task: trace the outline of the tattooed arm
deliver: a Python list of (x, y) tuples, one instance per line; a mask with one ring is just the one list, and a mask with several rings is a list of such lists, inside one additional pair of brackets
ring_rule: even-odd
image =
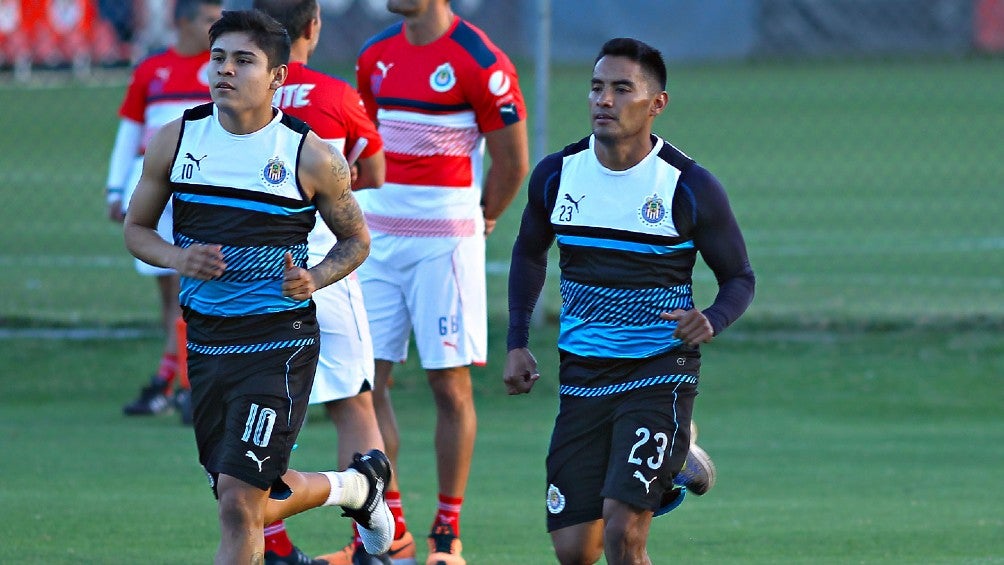
[(302, 149), (299, 170), (301, 185), (307, 196), (311, 197), (321, 217), (337, 238), (337, 242), (322, 261), (308, 270), (299, 269), (287, 270), (286, 282), (283, 287), (284, 294), (299, 299), (308, 298), (313, 291), (324, 287), (348, 275), (366, 258), (369, 252), (370, 236), (362, 213), (351, 191), (350, 170), (342, 154), (310, 132)]

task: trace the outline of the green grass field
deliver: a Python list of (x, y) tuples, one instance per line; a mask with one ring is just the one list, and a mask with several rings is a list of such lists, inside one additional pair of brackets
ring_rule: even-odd
[[(1004, 464), (1004, 430), (1000, 415), (1004, 344), (997, 336), (981, 332), (944, 333), (922, 330), (852, 334), (737, 330), (707, 348), (697, 415), (703, 444), (717, 461), (720, 483), (704, 498), (689, 498), (679, 510), (653, 522), (650, 550), (654, 563), (953, 563), (1004, 563), (1002, 501), (999, 476)], [(0, 522), (0, 563), (207, 563), (214, 550), (217, 533), (213, 501), (197, 463), (191, 432), (172, 417), (125, 420), (118, 411), (157, 352), (156, 341), (44, 341), (23, 339), (0, 341), (0, 353), (14, 372), (5, 379), (0, 435), (4, 448), (0, 502), (6, 518)], [(540, 331), (534, 345), (546, 373), (531, 396), (506, 397), (500, 382), (501, 329), (493, 331), (495, 363), (476, 373), (480, 430), (462, 527), (468, 563), (490, 565), (554, 563), (545, 529), (543, 458), (557, 402), (552, 327)], [(411, 364), (400, 373), (396, 401), (405, 440), (401, 458), (404, 500), (411, 526), (420, 534), (432, 519), (435, 503), (431, 400), (421, 377)], [(348, 524), (334, 509), (321, 509), (291, 519), (287, 524), (296, 542), (314, 554), (338, 549), (348, 538)], [(302, 435), (293, 463), (303, 469), (330, 469), (334, 456), (334, 430), (316, 410)]]
[[(650, 549), (655, 563), (1004, 563), (1004, 492), (996, 485), (1004, 463), (1004, 338), (1004, 197), (1004, 160), (999, 157), (1004, 118), (1004, 60), (972, 60), (867, 63), (757, 64), (670, 69), (671, 104), (657, 130), (720, 176), (743, 226), (758, 279), (757, 300), (738, 325), (707, 348), (697, 414), (703, 444), (719, 466), (719, 485), (707, 497), (690, 499), (680, 510), (654, 523)], [(158, 356), (154, 285), (134, 273), (118, 227), (104, 219), (103, 184), (123, 78), (113, 77), (107, 85), (0, 86), (5, 125), (0, 154), (7, 187), (0, 192), (0, 359), (0, 447), (0, 541), (0, 563), (206, 563), (217, 539), (214, 504), (197, 463), (191, 433), (173, 417), (127, 420), (119, 414)], [(500, 382), (506, 318), (505, 267), (522, 204), (518, 200), (489, 241), (491, 358), (475, 375), (480, 425), (475, 463), (464, 514), (465, 557), (475, 565), (554, 563), (543, 524), (543, 460), (557, 401), (553, 323), (536, 329), (533, 348), (546, 372), (534, 395), (509, 399)], [(432, 409), (424, 378), (413, 361), (398, 371), (397, 405), (404, 436), (402, 483), (410, 525), (420, 535), (433, 516)], [(551, 151), (588, 133), (585, 109), (588, 68), (556, 68), (550, 107)], [(348, 524), (334, 512), (315, 511), (288, 521), (294, 540), (311, 553), (334, 551), (347, 540)], [(294, 466), (321, 469), (333, 466), (334, 430), (317, 411), (302, 435)], [(85, 331), (122, 326), (139, 337), (54, 338), (42, 330), (54, 326)], [(714, 277), (702, 269), (696, 275), (699, 304), (713, 297)], [(550, 320), (560, 305), (552, 283), (545, 298)]]

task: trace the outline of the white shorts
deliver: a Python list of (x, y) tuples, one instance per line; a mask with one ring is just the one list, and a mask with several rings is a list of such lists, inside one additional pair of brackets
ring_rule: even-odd
[[(134, 161), (126, 182), (122, 202), (122, 213), (126, 212), (130, 201), (142, 173), (143, 157), (137, 157)], [(173, 243), (173, 209), (172, 200), (169, 199), (164, 211), (158, 221), (157, 231), (165, 241)], [(134, 259), (135, 268), (139, 274), (149, 276), (167, 276), (175, 274), (176, 270), (153, 266), (138, 259)]]
[(481, 237), (460, 238), (459, 243), (446, 247), (445, 251), (430, 254), (430, 249), (443, 248), (434, 238), (405, 237), (374, 233), (371, 248), (379, 248), (378, 252), (370, 255), (358, 270), (373, 339), (375, 359), (403, 362), (407, 357), (409, 337), (413, 330), (422, 368), (427, 369), (441, 369), (485, 364), (487, 351), (487, 320), (485, 262), (485, 240)]
[(310, 405), (352, 397), (359, 394), (366, 382), (372, 389), (374, 368), (373, 346), (366, 318), (362, 292), (357, 275), (353, 273), (347, 277), (313, 294), (320, 331), (320, 353), (314, 381), (309, 400)]

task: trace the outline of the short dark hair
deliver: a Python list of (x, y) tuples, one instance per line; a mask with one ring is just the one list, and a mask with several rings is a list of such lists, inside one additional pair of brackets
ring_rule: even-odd
[(199, 10), (203, 5), (214, 6), (221, 6), (224, 0), (176, 0), (173, 14), (175, 22), (182, 20), (193, 20), (198, 16)]
[(318, 5), (317, 0), (254, 0), (253, 7), (264, 12), (272, 17), (285, 27), (290, 37), (294, 41), (302, 37), (317, 13)]
[(624, 57), (638, 63), (646, 73), (656, 80), (662, 90), (666, 90), (667, 80), (667, 72), (665, 62), (659, 50), (639, 40), (632, 38), (615, 38), (607, 41), (602, 47), (594, 62), (594, 66), (603, 56), (613, 56)]
[(268, 60), (269, 68), (274, 68), (280, 65), (288, 63), (289, 59), (291, 43), (290, 38), (285, 28), (277, 21), (260, 10), (245, 10), (241, 11), (223, 11), (221, 18), (211, 25), (209, 33), (211, 45), (215, 44), (218, 38), (226, 33), (239, 32), (247, 33), (253, 43), (265, 53)]

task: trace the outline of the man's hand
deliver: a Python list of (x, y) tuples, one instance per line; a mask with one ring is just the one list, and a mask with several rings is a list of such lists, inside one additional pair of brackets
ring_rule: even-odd
[(710, 322), (698, 308), (689, 310), (677, 309), (670, 312), (664, 312), (660, 314), (661, 319), (678, 322), (677, 327), (673, 334), (673, 338), (680, 339), (691, 347), (710, 342), (714, 336), (714, 331)]
[(297, 266), (293, 263), (293, 259), (290, 252), (286, 252), (284, 257), (285, 267), (284, 280), (282, 286), (283, 297), (284, 296), (301, 301), (310, 299), (313, 293), (317, 288), (313, 278), (308, 270)]
[(171, 265), (180, 275), (201, 280), (210, 280), (223, 274), (227, 268), (222, 251), (222, 246), (207, 244), (194, 244), (186, 248), (179, 248), (175, 258)]
[(108, 201), (107, 208), (107, 213), (109, 220), (119, 223), (123, 222), (125, 215), (122, 209), (122, 203), (121, 199), (113, 199)]
[(537, 367), (537, 362), (528, 348), (517, 348), (508, 352), (504, 375), (504, 382), (509, 395), (529, 393), (540, 376)]
[(482, 203), (481, 208), (482, 215), (484, 222), (484, 236), (486, 239), (492, 233), (495, 228), (497, 223), (497, 219), (492, 219), (488, 218), (485, 214), (485, 207)]

